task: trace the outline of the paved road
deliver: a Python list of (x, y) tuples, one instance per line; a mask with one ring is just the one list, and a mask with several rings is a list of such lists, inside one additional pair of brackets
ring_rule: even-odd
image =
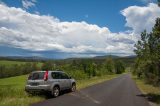
[(56, 98), (45, 100), (45, 101), (33, 104), (30, 105), (33, 106), (149, 106), (149, 104), (145, 98), (139, 95), (141, 95), (142, 94), (138, 88), (137, 87), (134, 81), (132, 80), (130, 75), (128, 74), (124, 75), (121, 75), (121, 76), (111, 80), (83, 89), (79, 91), (73, 92), (75, 93), (70, 93), (62, 95)]

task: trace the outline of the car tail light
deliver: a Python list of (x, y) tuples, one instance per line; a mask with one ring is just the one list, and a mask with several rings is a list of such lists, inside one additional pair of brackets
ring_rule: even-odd
[(44, 81), (47, 81), (48, 79), (48, 72), (47, 70), (44, 74)]

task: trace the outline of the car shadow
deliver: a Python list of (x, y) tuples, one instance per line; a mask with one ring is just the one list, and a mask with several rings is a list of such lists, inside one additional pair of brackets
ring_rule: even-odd
[(160, 104), (160, 94), (149, 93), (147, 94), (140, 94), (135, 96), (137, 96), (146, 98), (148, 101), (158, 104)]
[[(54, 98), (51, 94), (50, 92), (34, 92), (36, 93), (29, 94), (27, 95), (31, 97), (34, 96), (38, 96), (42, 97), (46, 99), (49, 99)], [(65, 94), (67, 94), (71, 92), (70, 90), (63, 90), (65, 91), (61, 91), (59, 96), (61, 96)]]

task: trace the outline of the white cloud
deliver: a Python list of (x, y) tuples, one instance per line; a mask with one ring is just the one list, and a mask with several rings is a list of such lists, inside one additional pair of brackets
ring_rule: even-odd
[(137, 6), (131, 6), (127, 8), (120, 12), (126, 17), (127, 24), (126, 22), (126, 26), (131, 28), (133, 29), (133, 33), (135, 34), (139, 34), (144, 30), (146, 29), (149, 33), (150, 32), (155, 23), (155, 19), (158, 17), (160, 17), (160, 8), (156, 5), (158, 4), (151, 3), (149, 4), (148, 5), (143, 7)]
[(31, 7), (35, 6), (36, 0), (22, 0), (22, 4), (25, 9), (29, 9), (27, 8)]
[[(131, 30), (117, 33), (113, 33), (106, 27), (100, 27), (96, 25), (85, 23), (87, 22), (63, 22), (56, 18), (52, 16), (41, 15), (37, 12), (34, 14), (29, 13), (24, 10), (20, 8), (10, 7), (4, 4), (0, 4), (0, 44), (5, 45), (10, 45), (11, 47), (15, 47), (29, 50), (34, 51), (46, 51), (48, 50), (69, 53), (88, 53), (88, 55), (92, 55), (98, 53), (108, 53), (119, 54), (124, 53), (129, 54), (133, 54), (133, 47), (135, 42), (138, 38), (141, 32), (145, 29), (150, 31), (155, 23), (155, 19), (160, 16), (160, 8), (155, 3), (151, 3), (144, 7), (138, 6), (131, 6), (121, 11), (122, 15), (126, 17), (126, 26), (131, 28)], [(31, 5), (24, 5), (25, 8), (29, 8), (30, 6), (34, 6), (35, 1), (31, 0)], [(27, 0), (22, 0), (25, 1)]]
[(133, 35), (125, 33), (113, 33), (106, 27), (100, 27), (96, 25), (85, 23), (87, 22), (62, 22), (58, 19), (52, 16), (39, 15), (35, 14), (31, 14), (19, 8), (10, 7), (0, 4), (0, 43), (5, 45), (9, 45), (13, 47), (16, 47), (29, 50), (37, 51), (41, 51), (50, 50), (69, 53), (120, 53), (124, 53), (133, 54), (133, 45), (136, 39)]

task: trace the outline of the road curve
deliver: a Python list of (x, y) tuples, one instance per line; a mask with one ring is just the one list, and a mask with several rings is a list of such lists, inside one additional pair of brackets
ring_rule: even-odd
[(88, 87), (72, 93), (68, 93), (60, 96), (56, 98), (49, 99), (44, 101), (32, 104), (29, 105), (31, 106), (149, 106), (149, 105), (148, 101), (143, 97), (139, 95), (143, 94), (140, 91), (137, 87), (135, 83), (131, 78), (130, 74), (125, 74), (111, 80)]

